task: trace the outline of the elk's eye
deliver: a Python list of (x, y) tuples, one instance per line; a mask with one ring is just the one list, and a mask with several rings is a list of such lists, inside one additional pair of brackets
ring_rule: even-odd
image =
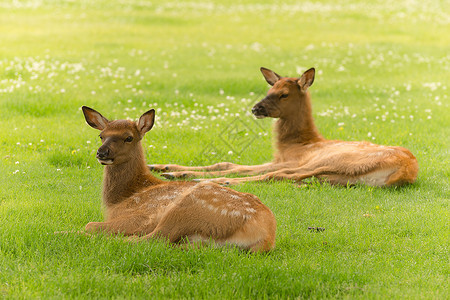
[(281, 99), (289, 97), (288, 96), (288, 94), (282, 94), (280, 97)]
[(128, 136), (125, 140), (125, 142), (129, 142), (133, 141), (133, 137), (132, 136)]

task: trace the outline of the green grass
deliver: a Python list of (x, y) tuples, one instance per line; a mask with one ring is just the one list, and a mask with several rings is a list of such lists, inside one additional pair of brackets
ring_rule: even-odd
[[(450, 62), (450, 10), (445, 1), (376, 1), (368, 5), (363, 1), (317, 1), (312, 2), (243, 0), (237, 4), (233, 1), (184, 2), (106, 1), (0, 1), (0, 181), (0, 298), (26, 299), (117, 298), (293, 298), (446, 299), (449, 291), (449, 158), (450, 114), (448, 97)], [(80, 109), (82, 105), (93, 107), (109, 118), (137, 118), (150, 107), (157, 110), (157, 124), (144, 140), (148, 161), (152, 163), (204, 164), (224, 160), (245, 164), (264, 163), (272, 159), (271, 132), (272, 120), (254, 120), (248, 113), (251, 106), (263, 97), (268, 88), (258, 69), (263, 66), (290, 77), (314, 66), (317, 72), (311, 91), (316, 123), (323, 135), (329, 139), (366, 140), (381, 144), (399, 145), (410, 149), (419, 160), (420, 170), (417, 182), (408, 187), (382, 189), (363, 186), (343, 188), (320, 185), (313, 181), (302, 189), (289, 182), (244, 184), (233, 188), (255, 194), (273, 210), (277, 220), (277, 245), (273, 253), (252, 255), (232, 249), (203, 249), (184, 251), (157, 241), (130, 246), (119, 238), (54, 235), (54, 231), (81, 230), (87, 222), (103, 220), (100, 197), (102, 168), (93, 157), (99, 144), (97, 132), (86, 125)], [(228, 146), (226, 131), (237, 123), (239, 137)], [(310, 233), (309, 226), (325, 227), (324, 233)], [(243, 128), (249, 131), (248, 139), (239, 131)]]

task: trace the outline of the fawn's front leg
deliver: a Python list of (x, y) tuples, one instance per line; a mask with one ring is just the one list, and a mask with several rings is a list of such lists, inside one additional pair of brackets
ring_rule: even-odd
[(222, 163), (217, 163), (212, 165), (206, 166), (184, 166), (173, 164), (157, 164), (147, 165), (151, 172), (152, 171), (156, 172), (179, 171), (219, 171), (228, 170), (239, 166), (239, 165), (228, 162), (220, 162)]
[(132, 216), (125, 216), (121, 218), (114, 219), (103, 222), (92, 222), (88, 223), (85, 227), (85, 231), (88, 233), (101, 233), (99, 232), (114, 234), (134, 235), (138, 235), (145, 234), (151, 231), (145, 224), (148, 218), (144, 215), (136, 215)]
[(183, 178), (196, 178), (210, 176), (224, 176), (232, 174), (245, 175), (258, 175), (270, 172), (289, 167), (290, 163), (268, 163), (260, 165), (238, 165), (235, 167), (227, 170), (219, 171), (210, 171), (212, 172), (205, 171), (201, 172), (189, 171), (169, 172), (161, 174), (163, 176), (168, 179)]
[(322, 167), (317, 170), (311, 170), (300, 167), (296, 168), (286, 168), (272, 172), (261, 175), (247, 177), (235, 178), (229, 178), (223, 177), (207, 179), (194, 179), (194, 181), (208, 181), (213, 182), (224, 185), (233, 185), (248, 182), (256, 181), (263, 182), (261, 181), (278, 180), (289, 180), (300, 181), (307, 178), (315, 176), (322, 175), (327, 173)]

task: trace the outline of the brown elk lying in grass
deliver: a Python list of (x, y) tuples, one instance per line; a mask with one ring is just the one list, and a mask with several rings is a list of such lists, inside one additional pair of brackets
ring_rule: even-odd
[(232, 245), (252, 251), (270, 251), (274, 246), (275, 240), (276, 222), (272, 212), (254, 195), (238, 192), (211, 182), (196, 183), (192, 182), (166, 182), (158, 179), (151, 174), (146, 165), (141, 140), (145, 133), (151, 129), (154, 123), (155, 111), (150, 110), (143, 114), (137, 122), (126, 120), (109, 121), (98, 112), (83, 105), (82, 109), (88, 125), (101, 131), (100, 136), (103, 145), (97, 151), (97, 160), (105, 166), (103, 184), (103, 201), (106, 211), (106, 222), (89, 222), (85, 228), (88, 233), (96, 232), (140, 236), (138, 240), (162, 237), (173, 243), (188, 242), (208, 242), (213, 240), (215, 245)]
[(418, 164), (416, 159), (409, 150), (401, 147), (385, 146), (376, 145), (368, 142), (350, 142), (324, 139), (317, 130), (313, 120), (309, 89), (314, 80), (315, 72), (314, 68), (309, 69), (299, 78), (282, 77), (271, 70), (260, 68), (266, 80), (272, 87), (268, 92), (267, 96), (253, 107), (252, 112), (257, 118), (273, 117), (278, 119), (275, 125), (276, 141), (276, 152), (273, 162), (255, 166), (238, 165), (226, 162), (204, 167), (188, 167), (176, 165), (153, 165), (149, 166), (151, 170), (160, 171), (178, 171), (162, 174), (168, 178), (202, 177), (207, 175), (220, 176), (231, 174), (256, 175), (251, 177), (235, 178), (224, 178), (206, 179), (223, 184), (235, 184), (243, 182), (287, 179), (299, 181), (309, 177), (316, 177), (327, 181), (332, 184), (349, 185), (360, 183), (375, 186), (392, 186), (413, 183), (416, 179), (418, 171)]

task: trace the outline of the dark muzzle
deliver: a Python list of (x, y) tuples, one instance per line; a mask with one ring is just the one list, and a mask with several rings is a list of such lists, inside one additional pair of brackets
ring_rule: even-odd
[(258, 103), (252, 109), (252, 113), (257, 117), (267, 117), (268, 115), (266, 108), (262, 105)]
[(99, 159), (107, 159), (109, 157), (110, 153), (109, 149), (100, 147), (97, 152), (96, 158), (97, 157)]

